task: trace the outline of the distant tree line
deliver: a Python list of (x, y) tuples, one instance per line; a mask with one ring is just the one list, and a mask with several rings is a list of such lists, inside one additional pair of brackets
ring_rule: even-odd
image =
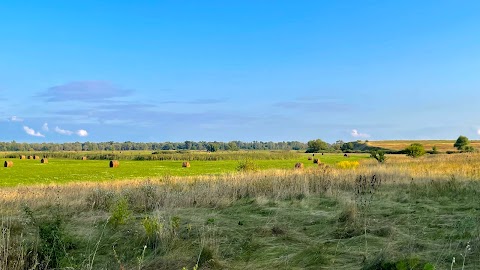
[(63, 151), (115, 151), (138, 150), (156, 151), (163, 150), (201, 150), (213, 152), (220, 150), (234, 151), (239, 150), (307, 150), (307, 144), (299, 141), (275, 142), (264, 142), (260, 141), (246, 142), (239, 141), (221, 142), (192, 141), (178, 142), (154, 142), (148, 143), (127, 141), (125, 142), (88, 142), (58, 143), (18, 143), (13, 141), (11, 142), (0, 142), (0, 151), (48, 151), (52, 152)]

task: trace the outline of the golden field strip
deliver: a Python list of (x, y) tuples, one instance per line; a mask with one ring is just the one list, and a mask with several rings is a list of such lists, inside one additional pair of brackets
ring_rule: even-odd
[[(455, 140), (389, 140), (387, 141), (371, 141), (367, 142), (368, 146), (384, 148), (384, 149), (395, 150), (399, 151), (404, 149), (410, 145), (414, 143), (418, 143), (423, 145), (426, 150), (431, 150), (433, 146), (436, 146), (438, 151), (442, 152), (453, 151), (458, 151), (454, 146)], [(470, 141), (472, 146), (476, 149), (480, 149), (480, 141), (476, 140), (472, 140), (474, 141)]]

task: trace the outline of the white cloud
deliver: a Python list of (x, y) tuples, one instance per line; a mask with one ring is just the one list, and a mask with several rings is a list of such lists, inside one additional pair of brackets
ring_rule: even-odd
[(16, 116), (12, 116), (10, 119), (10, 121), (15, 122), (23, 122), (23, 119)]
[(351, 136), (355, 137), (356, 138), (369, 138), (370, 136), (369, 134), (361, 133), (359, 133), (357, 129), (353, 129), (351, 132)]
[(56, 132), (63, 135), (72, 135), (73, 133), (73, 132), (69, 130), (65, 130), (60, 128), (58, 126), (55, 128), (55, 132)]
[(49, 131), (48, 123), (44, 123), (42, 127), (42, 130), (47, 131)]
[(39, 132), (35, 132), (35, 130), (30, 128), (27, 126), (23, 126), (24, 131), (29, 135), (39, 137), (45, 137), (44, 135)]
[(88, 136), (88, 132), (85, 130), (81, 129), (77, 131), (76, 134), (81, 137), (85, 137)]
[(478, 129), (477, 130), (477, 134), (480, 135), (480, 128)]

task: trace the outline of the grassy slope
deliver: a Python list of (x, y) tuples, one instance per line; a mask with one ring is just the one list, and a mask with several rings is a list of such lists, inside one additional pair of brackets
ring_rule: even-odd
[[(431, 150), (433, 146), (437, 146), (438, 151), (442, 152), (451, 151), (456, 151), (457, 149), (453, 147), (455, 140), (393, 140), (389, 141), (369, 141), (366, 145), (374, 147), (379, 147), (392, 150), (403, 150), (408, 146), (414, 143), (418, 143), (423, 144), (426, 150)], [(471, 145), (476, 149), (480, 149), (480, 141), (471, 141)]]
[[(146, 161), (120, 160), (120, 168), (109, 168), (109, 161), (101, 160), (92, 160), (56, 159), (50, 158), (48, 164), (42, 164), (37, 160), (4, 159), (13, 161), (15, 165), (11, 168), (0, 167), (0, 186), (6, 186), (40, 184), (64, 183), (80, 181), (103, 181), (129, 179), (135, 179), (158, 178), (166, 175), (175, 176), (188, 176), (212, 174), (221, 174), (235, 172), (239, 162), (238, 160), (200, 161), (191, 161), (191, 168), (182, 168), (182, 161)], [(306, 167), (312, 167), (317, 165), (312, 162), (307, 160), (307, 153), (296, 159), (278, 160), (254, 160), (260, 170), (273, 169), (293, 169), (296, 162), (303, 162)], [(321, 162), (332, 165), (344, 160), (355, 161), (369, 157), (367, 155), (352, 155), (347, 159), (340, 154), (326, 154), (322, 156), (318, 154)]]

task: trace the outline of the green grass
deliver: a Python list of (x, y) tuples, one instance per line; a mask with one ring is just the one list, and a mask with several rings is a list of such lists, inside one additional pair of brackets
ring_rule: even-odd
[[(190, 161), (191, 168), (182, 168), (182, 161), (175, 161), (169, 160), (159, 161), (145, 160), (147, 161), (121, 160), (119, 168), (109, 168), (109, 161), (105, 160), (88, 160), (84, 161), (75, 159), (61, 159), (49, 158), (49, 164), (41, 164), (39, 160), (2, 159), (2, 165), (5, 160), (12, 160), (15, 165), (11, 168), (0, 167), (0, 186), (32, 185), (33, 184), (62, 184), (71, 182), (94, 181), (104, 181), (130, 179), (160, 178), (164, 176), (190, 176), (216, 174), (222, 174), (235, 172), (240, 160), (195, 161)], [(306, 158), (311, 154), (299, 154), (297, 159), (276, 159), (252, 160), (260, 170), (277, 169), (293, 169), (296, 162), (303, 162), (306, 168), (317, 166)], [(326, 154), (323, 156), (316, 154), (324, 164), (334, 165), (340, 161), (356, 161), (367, 158), (369, 155), (352, 155), (348, 158), (344, 158), (342, 154)]]
[[(456, 257), (455, 269), (461, 269), (462, 255), (468, 242), (472, 247), (466, 258), (465, 269), (480, 269), (480, 240), (479, 211), (477, 197), (478, 183), (469, 182), (460, 189), (447, 189), (440, 194), (431, 184), (388, 185), (377, 191), (365, 213), (367, 217), (367, 246), (366, 250), (362, 219), (358, 215), (357, 220), (340, 220), (341, 213), (349, 207), (348, 201), (353, 195), (353, 191), (344, 191), (334, 196), (322, 194), (286, 199), (274, 199), (265, 197), (243, 198), (221, 207), (187, 207), (161, 208), (151, 212), (135, 212), (126, 223), (115, 227), (105, 224), (109, 217), (109, 212), (95, 210), (77, 211), (67, 207), (59, 209), (64, 219), (65, 239), (74, 244), (67, 251), (68, 257), (60, 262), (62, 266), (72, 266), (76, 269), (83, 269), (87, 256), (92, 254), (97, 240), (100, 245), (93, 264), (93, 269), (121, 269), (120, 264), (127, 269), (137, 269), (139, 259), (146, 244), (143, 269), (181, 269), (185, 267), (193, 268), (202, 249), (210, 260), (203, 261), (200, 269), (405, 269), (401, 268), (375, 268), (375, 264), (414, 261), (435, 265), (437, 269), (449, 269), (452, 258)], [(147, 216), (156, 219), (165, 226), (165, 236), (154, 245), (147, 240), (142, 221)], [(179, 222), (178, 230), (172, 235), (169, 222), (175, 217)], [(38, 209), (33, 213), (40, 215), (56, 211), (56, 207)], [(21, 229), (27, 231), (32, 229), (33, 224), (22, 222)], [(347, 229), (354, 233), (346, 234)], [(46, 215), (45, 219), (54, 219)]]

